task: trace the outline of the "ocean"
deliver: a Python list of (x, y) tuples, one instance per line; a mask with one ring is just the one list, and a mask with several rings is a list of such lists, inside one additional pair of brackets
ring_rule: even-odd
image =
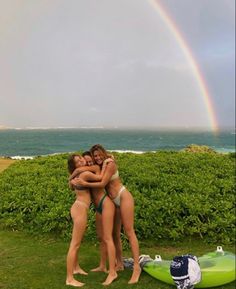
[(232, 130), (221, 131), (216, 134), (212, 132), (200, 131), (169, 131), (149, 129), (131, 130), (133, 129), (108, 129), (96, 128), (92, 129), (79, 129), (16, 129), (0, 130), (0, 156), (5, 157), (29, 157), (54, 154), (59, 153), (81, 151), (88, 150), (93, 144), (102, 144), (107, 150), (124, 152), (129, 151), (139, 153), (148, 151), (171, 150), (178, 151), (190, 144), (205, 145), (210, 147), (219, 152), (225, 153), (230, 152), (235, 152), (235, 132)]

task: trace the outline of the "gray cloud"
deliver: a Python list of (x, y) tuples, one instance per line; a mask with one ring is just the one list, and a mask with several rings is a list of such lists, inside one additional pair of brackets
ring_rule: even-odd
[[(135, 0), (123, 0), (119, 1), (103, 0), (98, 2), (94, 0), (80, 1), (21, 1), (21, 5), (16, 1), (0, 1), (1, 36), (0, 43), (0, 125), (15, 126), (165, 126), (209, 126), (209, 121), (201, 93), (188, 63), (176, 41), (158, 14), (147, 1)], [(234, 53), (232, 48), (234, 28), (232, 24), (235, 16), (229, 7), (234, 1), (217, 0), (193, 1), (179, 0), (177, 7), (174, 0), (165, 0), (163, 5), (176, 21), (191, 47), (202, 70), (213, 97), (220, 125), (233, 125), (234, 110), (232, 106), (234, 95), (233, 87), (234, 83), (233, 68)]]

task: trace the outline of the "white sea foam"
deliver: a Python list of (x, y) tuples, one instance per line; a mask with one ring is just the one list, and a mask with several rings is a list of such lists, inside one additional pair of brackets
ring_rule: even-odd
[[(27, 156), (10, 156), (9, 158), (17, 160), (21, 160), (25, 159), (25, 160), (37, 158), (35, 157), (44, 157), (58, 155), (66, 153), (70, 153), (68, 152), (59, 152), (57, 153), (47, 154), (43, 155)], [(73, 153), (72, 151), (71, 153)]]
[[(57, 152), (59, 153), (55, 153), (43, 155), (27, 156), (19, 156), (21, 155), (15, 156), (9, 156), (9, 158), (16, 160), (23, 160), (34, 159), (36, 157), (44, 157), (58, 155), (67, 153), (70, 154), (75, 153), (73, 152)], [(110, 152), (125, 153), (142, 154), (147, 152), (148, 151), (143, 151), (127, 150), (107, 150)], [(154, 151), (149, 151), (152, 152), (156, 152)]]
[(35, 157), (33, 156), (12, 156), (9, 158), (16, 160), (25, 160), (32, 159)]

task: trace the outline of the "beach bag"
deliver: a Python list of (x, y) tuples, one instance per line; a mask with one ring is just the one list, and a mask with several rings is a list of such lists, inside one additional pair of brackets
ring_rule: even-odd
[(199, 264), (197, 257), (189, 254), (187, 255), (177, 256), (173, 258), (173, 260), (170, 265), (170, 274), (178, 289), (191, 289), (195, 287), (193, 286), (201, 281), (201, 272)]

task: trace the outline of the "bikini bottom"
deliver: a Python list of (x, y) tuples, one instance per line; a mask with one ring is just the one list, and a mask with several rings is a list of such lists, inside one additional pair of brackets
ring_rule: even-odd
[(113, 203), (118, 207), (120, 207), (120, 202), (121, 196), (124, 190), (125, 191), (126, 190), (125, 186), (122, 186), (119, 191), (117, 195), (113, 200), (112, 198)]
[(96, 206), (96, 211), (100, 214), (102, 214), (103, 206), (104, 199), (106, 198), (107, 194), (104, 194), (102, 198), (100, 200), (97, 207)]

